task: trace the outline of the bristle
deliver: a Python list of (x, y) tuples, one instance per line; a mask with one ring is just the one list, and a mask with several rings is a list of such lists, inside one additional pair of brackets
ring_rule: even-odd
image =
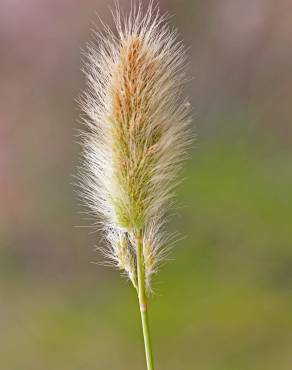
[(88, 46), (85, 70), (88, 86), (82, 100), (82, 108), (87, 115), (87, 131), (84, 135), (84, 171), (82, 175), (83, 195), (93, 213), (101, 217), (110, 245), (110, 256), (118, 268), (126, 271), (135, 286), (136, 276), (134, 235), (138, 230), (143, 237), (143, 248), (146, 285), (150, 291), (151, 277), (156, 270), (161, 256), (160, 251), (164, 244), (163, 235), (164, 216), (175, 185), (175, 180), (189, 140), (190, 115), (188, 106), (181, 97), (181, 88), (185, 78), (184, 70), (185, 58), (183, 46), (177, 39), (177, 33), (167, 25), (166, 20), (152, 4), (143, 15), (140, 6), (133, 7), (128, 17), (122, 17), (118, 11), (115, 16), (116, 34), (106, 29), (104, 33), (96, 35), (98, 41)]

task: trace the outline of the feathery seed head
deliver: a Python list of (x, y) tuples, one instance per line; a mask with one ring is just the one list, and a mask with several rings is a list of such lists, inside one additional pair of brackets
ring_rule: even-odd
[(163, 245), (162, 230), (166, 206), (174, 187), (174, 181), (185, 153), (186, 146), (189, 140), (189, 126), (190, 122), (189, 107), (181, 98), (181, 88), (184, 81), (184, 68), (185, 56), (182, 44), (178, 42), (176, 32), (167, 25), (165, 16), (161, 16), (157, 8), (152, 6), (152, 1), (147, 11), (143, 15), (140, 5), (133, 7), (128, 17), (122, 17), (118, 10), (115, 16), (116, 34), (106, 28), (104, 33), (96, 33), (97, 41), (88, 47), (85, 71), (88, 87), (82, 98), (82, 107), (87, 115), (85, 121), (88, 129), (84, 136), (84, 162), (85, 170), (82, 175), (83, 193), (93, 213), (102, 217), (110, 245), (108, 253), (118, 268), (125, 270), (133, 284), (136, 285), (136, 265), (134, 236), (139, 232), (143, 237), (143, 250), (146, 285), (150, 288), (151, 275), (156, 271), (161, 249)]

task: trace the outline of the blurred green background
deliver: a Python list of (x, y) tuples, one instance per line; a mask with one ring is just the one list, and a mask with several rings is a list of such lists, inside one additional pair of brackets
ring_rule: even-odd
[[(171, 261), (162, 268), (155, 284), (156, 294), (151, 301), (150, 316), (157, 370), (287, 370), (292, 368), (292, 192), (292, 128), (291, 124), (292, 112), (292, 5), (290, 0), (165, 0), (160, 2), (161, 9), (175, 15), (172, 20), (189, 49), (189, 75), (194, 78), (185, 86), (194, 110), (197, 139), (185, 168), (184, 181), (178, 192), (178, 207), (169, 226), (169, 230), (177, 230), (185, 238), (179, 241), (171, 255)], [(93, 229), (87, 227), (90, 223), (77, 201), (72, 185), (80, 149), (74, 138), (79, 113), (74, 100), (85, 84), (80, 69), (81, 50), (89, 39), (93, 21), (97, 23), (96, 12), (106, 22), (111, 22), (108, 2), (99, 0), (80, 1), (58, 0), (0, 0), (0, 92), (1, 96), (0, 129), (0, 368), (4, 370), (141, 370), (145, 368), (138, 309), (134, 290), (117, 272), (90, 262), (101, 262), (101, 257), (93, 249), (100, 244), (100, 235)], [(124, 9), (129, 7), (129, 1), (120, 2)]]

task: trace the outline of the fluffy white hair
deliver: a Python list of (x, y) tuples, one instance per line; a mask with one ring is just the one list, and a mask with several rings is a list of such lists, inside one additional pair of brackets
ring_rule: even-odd
[(142, 237), (146, 287), (151, 290), (151, 277), (157, 269), (157, 265), (163, 255), (162, 251), (165, 245), (164, 229), (165, 213), (177, 181), (175, 180), (189, 142), (190, 110), (188, 102), (181, 97), (181, 89), (185, 79), (185, 53), (182, 43), (178, 41), (177, 32), (167, 24), (168, 17), (160, 14), (158, 8), (151, 3), (144, 13), (140, 3), (133, 5), (129, 14), (125, 16), (117, 9), (114, 15), (116, 30), (112, 31), (105, 25), (103, 31), (95, 32), (95, 40), (87, 46), (85, 69), (87, 87), (81, 100), (81, 106), (86, 115), (84, 119), (86, 129), (83, 135), (83, 170), (80, 176), (83, 190), (82, 195), (93, 214), (101, 219), (104, 231), (108, 241), (107, 255), (117, 268), (125, 271), (136, 288), (136, 253), (135, 238), (138, 234)]

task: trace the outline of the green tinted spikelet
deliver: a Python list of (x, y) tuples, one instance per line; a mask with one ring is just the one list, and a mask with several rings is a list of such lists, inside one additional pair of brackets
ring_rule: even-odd
[(136, 278), (136, 253), (135, 236), (140, 235), (144, 242), (143, 247), (145, 278), (145, 283), (150, 291), (151, 277), (157, 269), (157, 265), (163, 254), (161, 250), (164, 246), (164, 235), (163, 231), (165, 213), (175, 185), (175, 180), (189, 140), (189, 130), (190, 118), (188, 105), (181, 97), (181, 89), (185, 79), (184, 68), (185, 56), (182, 44), (178, 42), (176, 32), (168, 26), (166, 17), (160, 15), (158, 10), (151, 5), (143, 15), (140, 6), (133, 8), (128, 17), (122, 17), (118, 11), (115, 17), (116, 33), (107, 29), (102, 33), (96, 33), (96, 41), (88, 46), (85, 68), (87, 87), (83, 97), (82, 107), (87, 115), (85, 121), (87, 128), (83, 142), (84, 152), (83, 195), (94, 215), (100, 216), (109, 242), (107, 254), (117, 267), (125, 271), (135, 286)]

